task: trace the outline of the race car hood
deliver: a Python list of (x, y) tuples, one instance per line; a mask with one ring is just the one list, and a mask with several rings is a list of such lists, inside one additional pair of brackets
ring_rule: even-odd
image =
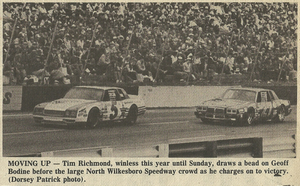
[(46, 105), (45, 110), (55, 110), (64, 111), (69, 108), (73, 107), (73, 108), (78, 106), (78, 107), (82, 106), (86, 104), (92, 103), (97, 101), (98, 100), (93, 100), (75, 99), (60, 99), (53, 101)]
[(248, 106), (252, 103), (250, 102), (244, 101), (233, 99), (222, 99), (216, 98), (218, 99), (214, 99), (206, 101), (201, 104), (201, 106), (217, 107), (230, 108), (234, 108), (238, 109), (239, 108), (243, 108)]

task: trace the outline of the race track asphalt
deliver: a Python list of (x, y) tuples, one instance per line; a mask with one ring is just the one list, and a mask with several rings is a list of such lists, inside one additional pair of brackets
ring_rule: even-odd
[(221, 123), (205, 124), (194, 116), (194, 108), (168, 109), (159, 109), (147, 110), (146, 114), (138, 118), (137, 124), (133, 125), (127, 125), (123, 123), (105, 123), (94, 129), (87, 129), (83, 127), (73, 127), (69, 128), (65, 126), (35, 124), (30, 113), (4, 113), (3, 118), (3, 157), (14, 156), (24, 156), (49, 151), (79, 148), (97, 147), (101, 146), (118, 147), (135, 147), (149, 145), (155, 145), (165, 143), (174, 140), (184, 140), (194, 138), (215, 139), (213, 138), (223, 139), (235, 137), (249, 137), (254, 136), (259, 137), (272, 136), (275, 134), (279, 134), (285, 131), (293, 133), (296, 133), (296, 106), (292, 106), (293, 110), (283, 123), (266, 122), (251, 126), (239, 126), (225, 125)]

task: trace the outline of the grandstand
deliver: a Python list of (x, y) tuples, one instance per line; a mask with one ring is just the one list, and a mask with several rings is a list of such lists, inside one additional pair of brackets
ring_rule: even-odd
[(3, 3), (3, 84), (15, 85), (42, 84), (85, 84), (109, 83), (136, 83), (193, 84), (221, 84), (227, 80), (240, 84), (245, 81), (262, 82), (283, 82), (296, 80), (297, 68), (297, 3), (180, 3), (175, 3)]

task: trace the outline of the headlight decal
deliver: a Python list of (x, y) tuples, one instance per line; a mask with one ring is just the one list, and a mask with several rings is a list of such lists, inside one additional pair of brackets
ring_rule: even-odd
[(76, 118), (77, 114), (77, 110), (66, 110), (65, 112), (65, 116), (68, 117)]
[(72, 117), (76, 117), (77, 113), (77, 111), (71, 111), (70, 116)]
[(226, 108), (226, 113), (229, 114), (236, 114), (237, 113), (237, 109), (228, 108), (227, 110)]

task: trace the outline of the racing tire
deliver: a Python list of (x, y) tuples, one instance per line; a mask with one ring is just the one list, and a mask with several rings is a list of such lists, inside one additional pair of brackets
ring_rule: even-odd
[(281, 105), (278, 110), (277, 113), (277, 114), (274, 119), (275, 122), (283, 122), (285, 118), (286, 114), (286, 109), (284, 105)]
[(132, 125), (136, 123), (138, 114), (138, 110), (136, 106), (132, 106), (130, 109), (128, 114), (125, 120), (126, 123)]
[(253, 125), (255, 116), (255, 113), (253, 109), (251, 109), (247, 112), (245, 120), (245, 125), (249, 125), (247, 126), (252, 125)]
[(95, 128), (99, 123), (100, 116), (99, 114), (99, 110), (97, 109), (92, 109), (89, 113), (86, 125), (88, 129), (89, 128)]

